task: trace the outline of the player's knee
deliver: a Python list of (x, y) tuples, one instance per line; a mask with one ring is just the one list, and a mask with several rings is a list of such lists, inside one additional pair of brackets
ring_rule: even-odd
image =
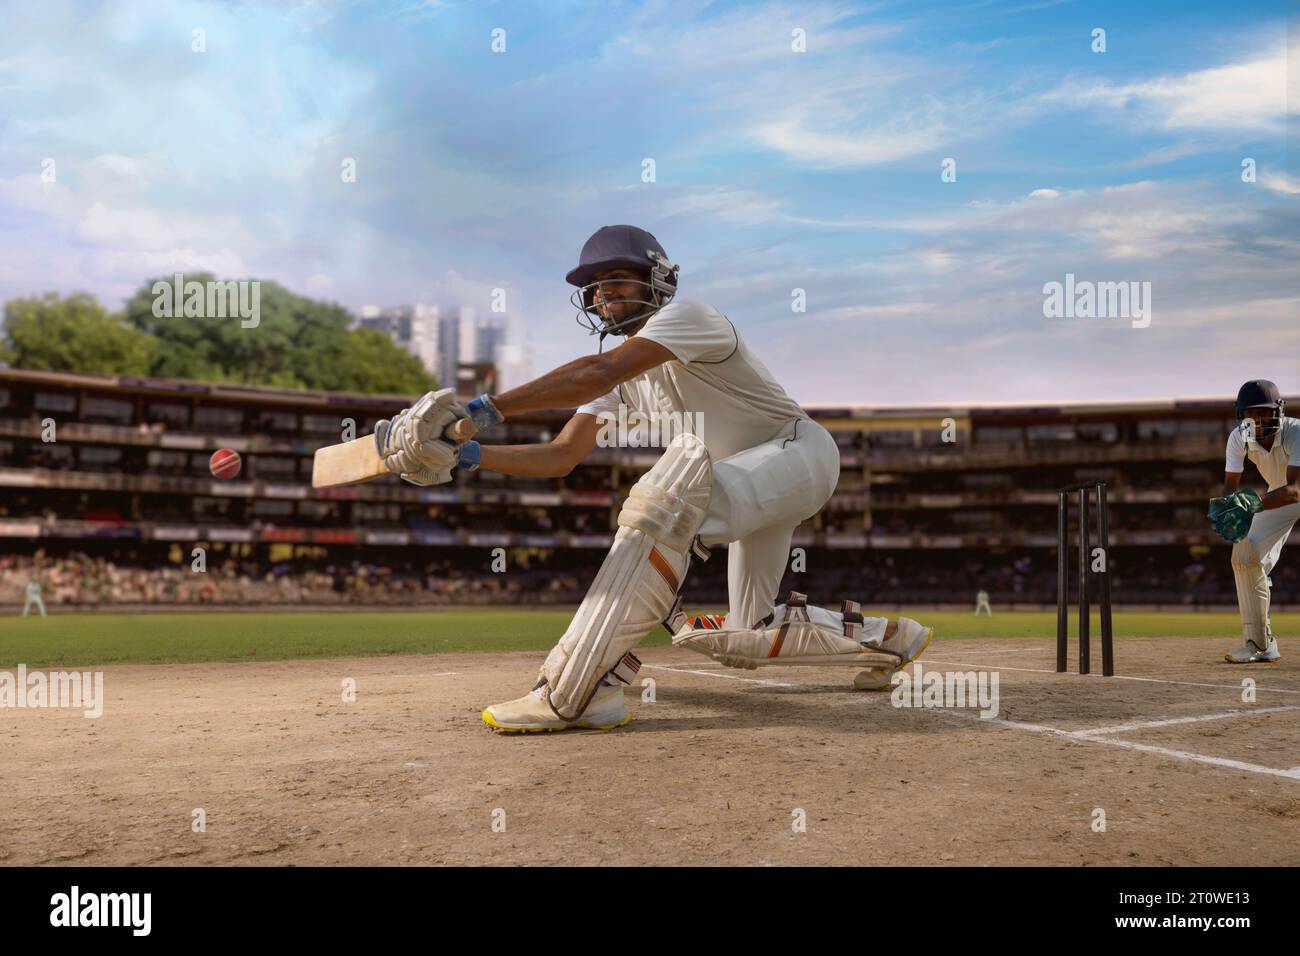
[(1253, 541), (1248, 537), (1235, 543), (1232, 550), (1231, 559), (1233, 567), (1251, 568), (1261, 566), (1262, 558)]

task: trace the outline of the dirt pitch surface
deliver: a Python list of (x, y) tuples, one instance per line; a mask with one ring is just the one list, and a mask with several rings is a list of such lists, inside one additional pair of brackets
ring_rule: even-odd
[[(1245, 667), (1222, 664), (1222, 639), (1125, 639), (1117, 649), (1122, 679), (1055, 673), (1050, 640), (936, 640), (921, 661), (927, 669), (996, 671), (1001, 701), (997, 719), (982, 720), (974, 709), (896, 709), (888, 693), (851, 692), (851, 668), (727, 669), (681, 649), (648, 648), (642, 678), (654, 678), (654, 702), (628, 690), (634, 721), (620, 730), (501, 737), (480, 723), (480, 709), (530, 688), (540, 654), (445, 654), (324, 661), (105, 667), (105, 714), (92, 720), (73, 710), (0, 710), (0, 745), (6, 808), (0, 816), (0, 862), (7, 864), (372, 864), (1233, 865), (1300, 864), (1300, 654), (1271, 665)], [(1241, 700), (1244, 677), (1259, 685), (1254, 703)], [(356, 680), (356, 702), (343, 702), (342, 683)], [(206, 833), (191, 828), (198, 808), (206, 815)]]

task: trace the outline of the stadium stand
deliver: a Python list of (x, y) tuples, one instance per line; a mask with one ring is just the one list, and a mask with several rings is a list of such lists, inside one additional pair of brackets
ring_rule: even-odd
[[(340, 440), (345, 418), (362, 435), (410, 399), (0, 369), (0, 605), (20, 605), (22, 588), (33, 573), (41, 578), (52, 607), (232, 605), (472, 604), (524, 598), (537, 604), (578, 602), (604, 556), (622, 497), (658, 454), (647, 449), (598, 449), (565, 479), (519, 479), (483, 472), (432, 488), (411, 487), (394, 477), (348, 488), (313, 491), (309, 479), (314, 449)], [(867, 406), (811, 407), (807, 411), (833, 432), (841, 451), (841, 482), (828, 506), (798, 529), (793, 546), (804, 549), (807, 571), (788, 574), (783, 586), (808, 591), (808, 575), (816, 574), (815, 599), (825, 604), (846, 596), (874, 605), (967, 603), (976, 590), (987, 589), (995, 606), (1054, 603), (1056, 487), (1099, 477), (1109, 482), (1112, 589), (1117, 604), (1233, 605), (1228, 549), (1204, 520), (1205, 503), (1221, 484), (1224, 441), (1234, 422), (1230, 397), (1157, 402), (922, 408)], [(506, 443), (548, 441), (570, 413), (522, 416), (484, 440)], [(692, 604), (726, 603), (725, 554), (695, 568), (687, 589)], [(208, 474), (208, 456), (222, 446), (243, 456), (243, 473), (222, 482)], [(1300, 572), (1284, 561), (1273, 581), (1279, 600), (1295, 594)], [(491, 570), (495, 548), (506, 549), (508, 574)], [(205, 551), (207, 573), (190, 570), (195, 548)], [(1248, 464), (1247, 483), (1260, 479)]]

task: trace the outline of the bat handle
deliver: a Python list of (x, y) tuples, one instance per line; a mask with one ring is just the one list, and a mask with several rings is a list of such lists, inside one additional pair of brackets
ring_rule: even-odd
[(459, 419), (449, 427), (449, 434), (458, 441), (465, 441), (473, 437), (477, 431), (477, 427), (473, 421), (469, 419)]

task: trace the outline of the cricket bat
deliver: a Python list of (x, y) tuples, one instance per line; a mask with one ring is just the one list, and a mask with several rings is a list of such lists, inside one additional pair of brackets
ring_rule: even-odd
[[(313, 488), (339, 487), (365, 482), (391, 473), (379, 453), (375, 436), (369, 435), (347, 442), (318, 449), (314, 456), (312, 483)], [(458, 441), (469, 440), (478, 430), (471, 420), (459, 419), (447, 431)]]

